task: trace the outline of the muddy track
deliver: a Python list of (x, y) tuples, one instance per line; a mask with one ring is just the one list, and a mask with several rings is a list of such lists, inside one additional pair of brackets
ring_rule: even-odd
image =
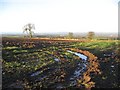
[[(78, 50), (78, 49), (69, 48), (69, 49), (67, 48), (66, 50), (70, 50), (78, 53), (81, 53), (87, 56), (88, 57), (87, 62), (83, 61), (82, 59), (77, 61), (77, 62), (74, 63), (73, 67), (70, 66), (73, 64), (67, 64), (68, 62), (65, 63), (66, 62), (60, 62), (56, 62), (50, 65), (45, 66), (41, 68), (34, 72), (35, 73), (42, 71), (41, 75), (40, 73), (36, 74), (32, 74), (29, 79), (29, 82), (33, 82), (29, 85), (32, 85), (33, 83), (38, 85), (39, 86), (49, 88), (65, 88), (72, 87), (87, 88), (91, 88), (95, 86), (95, 82), (92, 81), (92, 75), (96, 75), (101, 74), (100, 70), (99, 69), (99, 64), (96, 56), (91, 53), (87, 51)], [(77, 71), (77, 73), (81, 73), (77, 75), (79, 76), (75, 76), (75, 71)], [(86, 67), (85, 67), (82, 65), (86, 65)], [(56, 65), (57, 67), (54, 66)], [(62, 64), (66, 64), (64, 65)], [(85, 68), (82, 68), (83, 67)]]
[(90, 88), (95, 87), (95, 82), (92, 81), (92, 76), (95, 75), (101, 74), (100, 68), (99, 67), (99, 63), (96, 56), (91, 53), (88, 51), (84, 51), (77, 49), (71, 48), (68, 50), (72, 50), (77, 52), (82, 53), (88, 57), (88, 61), (87, 68), (86, 72), (83, 73), (83, 77), (82, 77), (76, 81), (79, 81), (77, 82), (77, 86), (80, 87), (84, 86), (86, 88)]

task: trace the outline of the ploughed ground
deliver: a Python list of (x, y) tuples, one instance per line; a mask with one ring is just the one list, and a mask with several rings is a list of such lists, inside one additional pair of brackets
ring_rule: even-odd
[(3, 89), (15, 88), (30, 89), (35, 90), (33, 89), (48, 88), (59, 88), (57, 89), (64, 88), (90, 88), (88, 89), (95, 88), (116, 88), (120, 87), (119, 82), (118, 76), (119, 76), (118, 70), (119, 68), (118, 67), (120, 62), (119, 58), (120, 58), (119, 54), (119, 50), (113, 49), (116, 47), (120, 47), (118, 46), (114, 46), (114, 48), (109, 48), (109, 47), (104, 50), (100, 49), (97, 52), (97, 47), (94, 51), (94, 49), (83, 48), (82, 46), (78, 46), (75, 44), (80, 43), (86, 43), (89, 41), (73, 40), (54, 40), (38, 39), (34, 39), (30, 41), (27, 42), (26, 40), (15, 38), (3, 38), (3, 53), (2, 51), (3, 59), (2, 61), (3, 65), (3, 73), (2, 71), (3, 79)]

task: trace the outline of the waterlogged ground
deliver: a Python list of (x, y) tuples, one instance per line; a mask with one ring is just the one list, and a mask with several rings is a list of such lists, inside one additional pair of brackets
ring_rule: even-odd
[(2, 53), (3, 61), (2, 59), (3, 66), (2, 79), (3, 85), (3, 89), (8, 88), (21, 88), (38, 89), (42, 87), (45, 88), (93, 88), (91, 87), (100, 88), (115, 88), (120, 87), (118, 78), (119, 76), (118, 70), (118, 66), (120, 62), (119, 58), (120, 58), (119, 54), (120, 48), (119, 50), (120, 45), (118, 41), (87, 41), (72, 41), (66, 40), (68, 41), (60, 40), (45, 40), (33, 39), (31, 45), (27, 45), (30, 43), (25, 44), (24, 45), (25, 41), (21, 39), (7, 38), (3, 38), (3, 44)]

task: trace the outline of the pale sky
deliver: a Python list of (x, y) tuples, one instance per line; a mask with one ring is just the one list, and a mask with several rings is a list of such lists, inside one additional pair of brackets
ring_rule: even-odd
[(90, 31), (99, 32), (118, 32), (118, 1), (120, 0), (0, 0), (0, 33), (5, 32), (18, 32), (22, 33), (22, 28), (25, 24), (30, 23), (36, 24), (35, 25), (36, 29), (34, 31), (35, 33), (48, 32), (86, 32)]

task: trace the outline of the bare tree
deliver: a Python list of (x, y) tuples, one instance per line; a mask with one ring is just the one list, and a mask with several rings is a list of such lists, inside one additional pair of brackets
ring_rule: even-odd
[(31, 30), (34, 29), (35, 29), (35, 25), (30, 23), (26, 24), (23, 28), (23, 33), (25, 33), (26, 32), (29, 38), (32, 38), (33, 37), (33, 33), (35, 33)]
[(23, 28), (23, 33), (26, 33), (27, 35), (26, 34), (27, 38), (27, 39), (24, 38), (25, 41), (24, 42), (23, 47), (29, 47), (30, 48), (34, 46), (34, 45), (31, 40), (32, 36), (33, 38), (33, 33), (35, 33), (31, 30), (35, 29), (35, 25), (30, 23), (26, 24)]

